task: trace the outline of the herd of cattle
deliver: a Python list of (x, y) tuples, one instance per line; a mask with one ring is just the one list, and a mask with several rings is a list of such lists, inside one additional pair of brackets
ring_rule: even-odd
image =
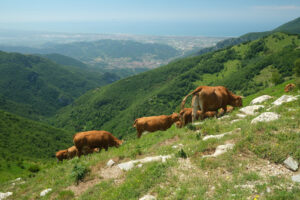
[[(210, 86), (200, 86), (186, 96), (185, 96), (181, 104), (181, 109), (180, 113), (174, 113), (170, 115), (165, 115), (145, 117), (139, 118), (135, 120), (133, 126), (137, 131), (137, 137), (140, 138), (143, 132), (154, 132), (159, 130), (164, 131), (170, 128), (175, 123), (178, 128), (184, 127), (187, 124), (199, 119), (203, 120), (203, 119), (211, 117), (219, 117), (228, 112), (232, 111), (234, 107), (242, 107), (242, 97), (234, 94), (226, 88), (222, 86), (218, 86), (214, 87)], [(118, 147), (124, 142), (118, 139), (110, 133), (106, 131), (102, 131), (92, 130), (94, 131), (79, 132), (73, 136), (73, 140), (74, 146), (67, 149), (58, 151), (56, 155), (59, 162), (65, 159), (70, 159), (76, 156), (80, 157), (82, 154), (86, 155), (95, 152), (99, 152), (103, 148), (107, 151), (109, 147)], [(192, 96), (192, 108), (185, 108), (185, 102), (189, 96)], [(296, 87), (293, 83), (285, 85), (284, 91), (288, 92), (294, 89)]]
[[(159, 130), (164, 131), (171, 127), (175, 123), (179, 129), (187, 124), (199, 119), (202, 120), (209, 117), (218, 117), (230, 111), (235, 107), (242, 107), (242, 97), (234, 94), (226, 88), (222, 86), (218, 86), (214, 87), (210, 86), (200, 86), (186, 96), (184, 98), (181, 104), (181, 109), (180, 113), (174, 113), (170, 115), (162, 115), (158, 116), (142, 117), (135, 120), (133, 126), (137, 131), (137, 137), (140, 138), (143, 132), (154, 132)], [(59, 162), (65, 159), (70, 159), (74, 157), (101, 151), (103, 148), (107, 151), (109, 147), (119, 147), (123, 142), (107, 131), (100, 131), (95, 130), (76, 133), (73, 137), (74, 146), (67, 149), (58, 151), (56, 155)], [(189, 96), (192, 96), (192, 108), (187, 108), (184, 107), (186, 101)]]
[[(209, 117), (218, 117), (234, 109), (233, 107), (242, 107), (242, 97), (234, 94), (226, 88), (222, 86), (218, 86), (214, 87), (210, 86), (200, 86), (186, 96), (184, 98), (181, 104), (181, 109), (180, 113), (174, 113), (170, 115), (162, 115), (158, 116), (142, 117), (135, 120), (133, 126), (137, 131), (137, 137), (140, 138), (143, 132), (154, 132), (159, 130), (164, 131), (171, 127), (175, 123), (179, 129), (187, 124), (199, 119), (202, 120)], [(76, 133), (73, 137), (74, 146), (67, 149), (58, 151), (56, 155), (59, 162), (65, 159), (70, 159), (76, 156), (80, 157), (82, 154), (86, 155), (95, 152), (99, 152), (103, 148), (107, 151), (109, 147), (119, 147), (123, 142), (107, 131), (100, 131), (95, 130)], [(184, 107), (186, 101), (189, 96), (192, 96), (192, 108), (187, 108)]]

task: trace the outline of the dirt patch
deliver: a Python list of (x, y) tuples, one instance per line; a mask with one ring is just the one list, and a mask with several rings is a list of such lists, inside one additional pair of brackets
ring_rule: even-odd
[(212, 148), (208, 148), (206, 149), (202, 152), (197, 152), (196, 151), (195, 156), (199, 157), (197, 156), (209, 155), (213, 154), (215, 152), (216, 148), (214, 147)]
[[(67, 190), (72, 190), (77, 198), (79, 196), (91, 187), (103, 181), (111, 179), (114, 179), (114, 183), (117, 185), (122, 183), (124, 180), (124, 173), (119, 167), (115, 165), (111, 167), (107, 167), (105, 162), (101, 162), (94, 166), (91, 170), (91, 175), (85, 180), (77, 185), (72, 185), (67, 188)], [(113, 158), (113, 160), (117, 163), (119, 160), (119, 158)]]
[(173, 143), (178, 141), (181, 139), (177, 136), (176, 136), (172, 138), (171, 138), (159, 143), (158, 145), (161, 146), (167, 146), (173, 144)]

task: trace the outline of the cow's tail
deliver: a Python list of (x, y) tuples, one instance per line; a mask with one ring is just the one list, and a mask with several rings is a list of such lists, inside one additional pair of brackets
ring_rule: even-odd
[(181, 110), (183, 110), (187, 99), (188, 97), (197, 93), (201, 91), (202, 90), (202, 86), (200, 86), (193, 91), (184, 97), (181, 103)]

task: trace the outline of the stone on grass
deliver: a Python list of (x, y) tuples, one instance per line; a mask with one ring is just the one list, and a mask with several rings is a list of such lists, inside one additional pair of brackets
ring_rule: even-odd
[(43, 190), (40, 194), (41, 197), (45, 196), (46, 194), (52, 191), (52, 189), (50, 188)]
[(252, 105), (256, 104), (261, 103), (273, 97), (270, 96), (268, 95), (263, 95), (254, 99), (250, 102), (250, 105)]
[(226, 135), (230, 135), (234, 133), (236, 133), (242, 130), (240, 129), (242, 128), (238, 128), (233, 131), (227, 132), (222, 134), (216, 135), (208, 135), (204, 137), (203, 138), (204, 141), (210, 139), (219, 139), (225, 136)]
[(146, 195), (142, 197), (138, 200), (156, 200), (156, 197), (151, 195)]
[(276, 106), (278, 106), (284, 103), (285, 103), (297, 100), (297, 99), (300, 95), (296, 96), (288, 95), (284, 95), (282, 96), (272, 103), (273, 104)]
[(185, 145), (181, 144), (177, 144), (179, 145), (173, 145), (172, 148), (175, 149), (179, 148), (180, 146), (181, 148)]
[(262, 105), (253, 105), (251, 106), (247, 106), (240, 109), (240, 111), (247, 115), (254, 115), (256, 114), (255, 110), (256, 111), (260, 109), (265, 107)]
[(265, 112), (263, 113), (257, 117), (252, 120), (251, 123), (252, 124), (259, 122), (268, 122), (273, 121), (279, 119), (280, 115), (276, 113), (272, 112)]
[(242, 114), (236, 114), (237, 117), (242, 118), (244, 118), (248, 115)]
[(232, 124), (236, 122), (243, 120), (241, 119), (235, 119), (230, 122)]
[(218, 120), (222, 120), (230, 117), (229, 115), (225, 115), (219, 118), (218, 119)]
[(195, 122), (191, 124), (195, 126), (203, 124), (205, 122)]
[(106, 165), (109, 167), (112, 167), (115, 163), (111, 158), (107, 163)]
[(223, 154), (227, 152), (228, 150), (233, 149), (234, 145), (235, 144), (232, 144), (228, 143), (230, 144), (220, 145), (218, 146), (215, 151), (214, 154), (209, 155), (205, 155), (203, 156), (204, 158), (207, 157), (216, 157)]
[(293, 176), (292, 177), (292, 181), (300, 183), (300, 174), (298, 174)]
[(8, 197), (12, 195), (13, 193), (12, 192), (8, 192), (4, 193), (0, 192), (0, 200), (3, 200)]
[(167, 159), (171, 158), (171, 155), (167, 155), (165, 156), (159, 155), (161, 156), (146, 157), (142, 159), (139, 159), (126, 162), (116, 165), (121, 169), (127, 171), (128, 171), (134, 167), (135, 165), (140, 163), (142, 164), (150, 162), (158, 161), (159, 162), (166, 162)]
[(293, 171), (297, 171), (298, 169), (299, 163), (291, 157), (288, 157), (284, 162), (285, 167)]

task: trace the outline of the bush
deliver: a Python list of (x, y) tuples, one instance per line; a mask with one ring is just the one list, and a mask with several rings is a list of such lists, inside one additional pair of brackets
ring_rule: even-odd
[(34, 173), (36, 173), (40, 171), (40, 167), (36, 164), (32, 165), (27, 169), (31, 172)]
[(87, 166), (84, 165), (79, 163), (75, 163), (74, 167), (73, 167), (71, 175), (75, 180), (77, 183), (78, 185), (78, 182), (84, 179), (84, 178), (90, 170), (89, 170)]
[(63, 200), (70, 200), (74, 199), (75, 196), (73, 192), (69, 190), (64, 190), (66, 191), (61, 191), (58, 196), (58, 199)]
[(186, 160), (187, 156), (187, 155), (183, 149), (180, 149), (180, 150), (177, 154), (176, 156), (178, 157), (185, 158)]

